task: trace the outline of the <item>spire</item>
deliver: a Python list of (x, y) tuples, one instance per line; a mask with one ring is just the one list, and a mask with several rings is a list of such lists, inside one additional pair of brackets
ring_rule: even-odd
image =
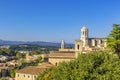
[(63, 39), (61, 42), (61, 49), (64, 49), (65, 47), (65, 43)]

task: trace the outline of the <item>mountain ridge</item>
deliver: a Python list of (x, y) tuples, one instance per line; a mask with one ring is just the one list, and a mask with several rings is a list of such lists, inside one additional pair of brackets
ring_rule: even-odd
[[(45, 46), (55, 46), (60, 47), (61, 43), (57, 42), (53, 42), (39, 41), (14, 41), (4, 40), (0, 39), (0, 45), (12, 45), (25, 44), (35, 44)], [(71, 43), (66, 43), (66, 47), (73, 47), (73, 44)]]

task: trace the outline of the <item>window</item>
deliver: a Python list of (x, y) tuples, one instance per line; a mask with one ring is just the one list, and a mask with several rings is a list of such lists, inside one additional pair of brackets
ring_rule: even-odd
[(25, 73), (24, 76), (25, 78)]
[(84, 32), (83, 30), (83, 34), (84, 36)]
[(19, 78), (19, 73), (18, 76)]
[(101, 40), (101, 44), (103, 44), (103, 40)]
[(86, 30), (84, 34), (85, 34), (86, 37), (87, 34)]
[(57, 67), (57, 62), (55, 64)]
[(80, 46), (78, 45), (77, 45), (77, 46), (78, 51)]
[(36, 78), (36, 76), (33, 77)]
[(98, 45), (98, 41), (95, 40), (95, 46), (97, 46)]

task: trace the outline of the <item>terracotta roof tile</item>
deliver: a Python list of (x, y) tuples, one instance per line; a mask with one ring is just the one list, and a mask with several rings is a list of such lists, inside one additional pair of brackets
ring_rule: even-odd
[(32, 66), (26, 67), (22, 69), (16, 71), (16, 73), (22, 73), (27, 74), (38, 75), (38, 74), (43, 72), (46, 68), (52, 67), (54, 65), (47, 63), (43, 63), (45, 64), (42, 64), (38, 66)]
[(16, 73), (20, 73), (29, 74), (36, 75), (43, 72), (45, 69), (46, 68), (38, 68), (31, 66), (24, 68), (17, 71)]

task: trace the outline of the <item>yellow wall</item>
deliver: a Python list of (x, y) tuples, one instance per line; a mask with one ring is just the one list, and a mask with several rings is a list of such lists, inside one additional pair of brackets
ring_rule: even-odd
[(56, 65), (57, 62), (57, 66), (60, 62), (67, 62), (71, 60), (74, 60), (72, 59), (66, 59), (62, 58), (64, 59), (60, 58), (49, 58), (49, 62), (54, 65)]
[[(37, 75), (26, 74), (22, 73), (16, 73), (15, 80), (36, 80), (36, 78), (34, 76), (38, 77), (37, 76)], [(29, 77), (28, 78), (28, 76), (29, 76)]]
[(60, 53), (61, 51), (66, 52), (74, 52), (76, 50), (72, 49), (59, 49)]

